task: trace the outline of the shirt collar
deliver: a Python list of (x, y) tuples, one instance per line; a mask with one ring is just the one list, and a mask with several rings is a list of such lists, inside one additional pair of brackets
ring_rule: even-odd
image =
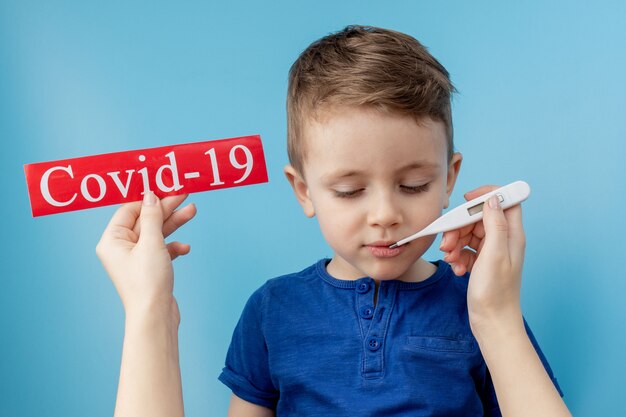
[[(419, 289), (432, 284), (438, 281), (448, 273), (451, 269), (448, 263), (442, 260), (430, 262), (438, 268), (431, 276), (420, 282), (408, 282), (397, 280), (393, 280), (385, 281), (395, 283), (400, 290), (410, 290)], [(317, 262), (316, 269), (319, 276), (327, 283), (335, 287), (346, 289), (355, 289), (358, 281), (365, 279), (373, 279), (370, 277), (364, 277), (357, 280), (342, 280), (334, 277), (328, 273), (326, 267), (331, 260), (330, 258), (323, 258)]]

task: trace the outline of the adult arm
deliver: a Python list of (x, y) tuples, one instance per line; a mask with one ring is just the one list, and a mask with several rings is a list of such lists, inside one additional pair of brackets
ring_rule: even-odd
[(175, 212), (186, 196), (167, 197), (161, 201), (151, 192), (147, 192), (143, 202), (125, 204), (116, 211), (104, 232), (96, 248), (96, 252), (119, 293), (126, 315), (122, 359), (115, 413), (115, 417), (133, 417), (184, 416), (178, 349), (178, 329), (180, 318), (178, 307), (173, 294), (173, 275), (172, 260), (189, 252), (190, 246), (177, 242), (165, 244), (164, 239), (193, 217), (196, 212), (195, 206), (189, 205)]
[[(471, 269), (468, 291), (468, 309), (470, 324), (491, 375), (502, 415), (507, 417), (526, 416), (543, 416), (558, 417), (571, 415), (540, 360), (527, 334), (524, 326), (520, 300), (521, 277), (525, 247), (525, 236), (523, 231), (521, 205), (503, 211), (496, 198), (492, 198), (484, 207), (483, 221), (445, 234), (440, 248), (446, 253), (444, 259), (452, 264), (454, 272), (460, 276)], [(470, 200), (498, 187), (486, 186), (465, 194), (466, 199)]]

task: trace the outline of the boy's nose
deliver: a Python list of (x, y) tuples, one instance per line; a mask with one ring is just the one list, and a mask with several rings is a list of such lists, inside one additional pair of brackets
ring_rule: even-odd
[(368, 223), (372, 226), (378, 226), (388, 228), (400, 223), (402, 220), (401, 210), (391, 197), (387, 195), (378, 196), (372, 201), (368, 215)]

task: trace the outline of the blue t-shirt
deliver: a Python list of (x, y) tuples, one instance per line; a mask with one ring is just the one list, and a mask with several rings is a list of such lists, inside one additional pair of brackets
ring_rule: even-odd
[[(354, 281), (338, 280), (325, 271), (330, 259), (323, 259), (302, 271), (269, 280), (250, 297), (235, 330), (220, 379), (241, 399), (276, 410), (276, 416), (386, 416), (501, 416), (490, 375), (469, 325), (466, 296), (469, 274), (457, 278), (446, 261), (433, 262), (438, 270), (423, 282), (412, 283), (393, 280), (380, 282), (376, 305), (374, 305), (375, 281), (369, 277)], [(558, 391), (562, 393), (547, 362), (530, 330), (526, 327), (530, 339)]]

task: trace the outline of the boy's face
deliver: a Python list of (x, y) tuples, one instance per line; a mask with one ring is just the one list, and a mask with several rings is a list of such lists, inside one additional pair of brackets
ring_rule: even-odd
[(461, 164), (461, 155), (456, 153), (448, 165), (445, 129), (443, 123), (426, 118), (419, 125), (412, 117), (381, 113), (371, 109), (345, 107), (320, 122), (311, 121), (306, 128), (304, 179), (290, 166), (286, 166), (285, 172), (307, 217), (317, 216), (324, 237), (334, 251), (334, 257), (328, 267), (329, 272), (340, 279), (356, 279), (366, 276), (379, 280), (398, 279), (411, 282), (424, 279), (424, 262), (421, 257), (434, 241), (435, 236), (428, 236), (392, 250), (388, 249), (389, 245), (422, 229), (441, 215), (442, 209), (446, 208)]

